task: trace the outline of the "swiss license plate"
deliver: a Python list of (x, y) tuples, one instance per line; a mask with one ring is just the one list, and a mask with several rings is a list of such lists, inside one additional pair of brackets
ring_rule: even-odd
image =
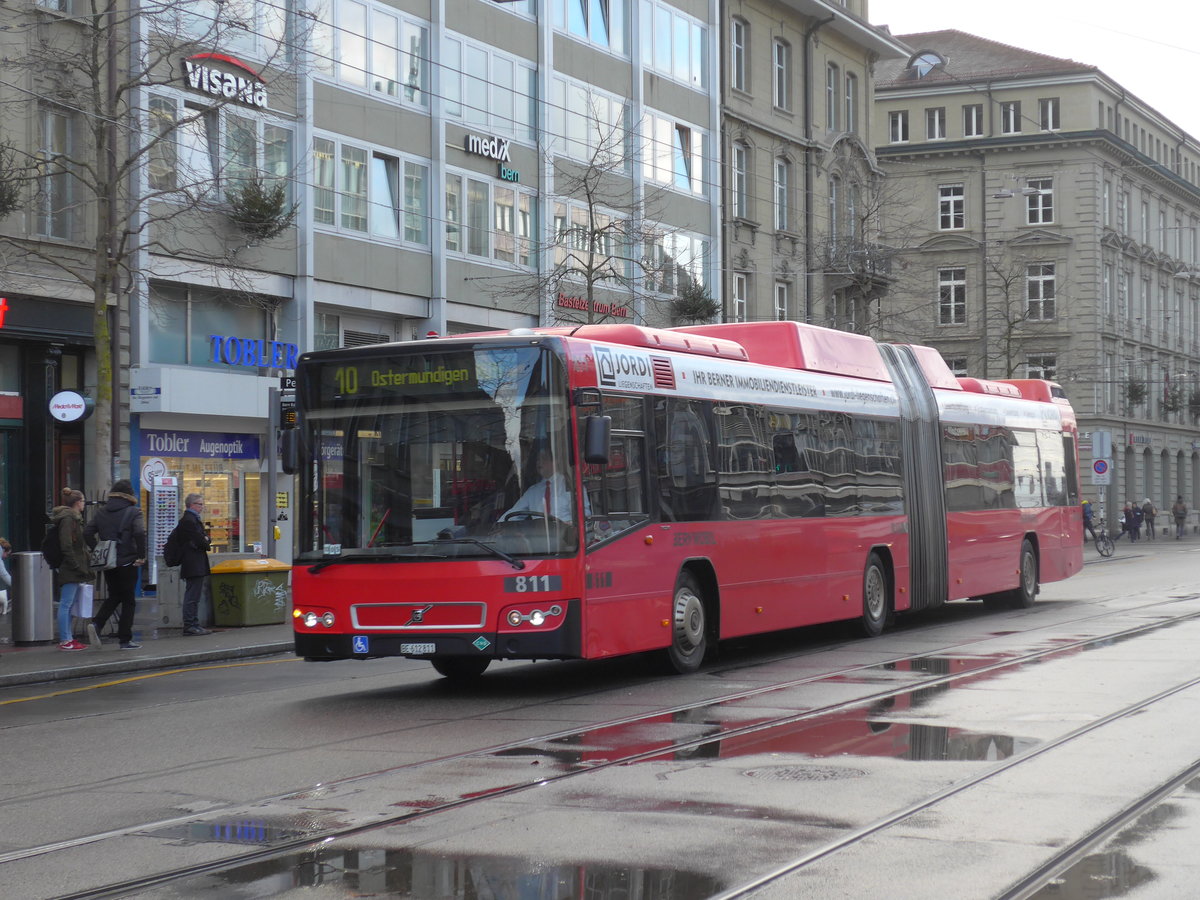
[(403, 655), (433, 655), (436, 651), (436, 644), (432, 643), (401, 643), (399, 652)]

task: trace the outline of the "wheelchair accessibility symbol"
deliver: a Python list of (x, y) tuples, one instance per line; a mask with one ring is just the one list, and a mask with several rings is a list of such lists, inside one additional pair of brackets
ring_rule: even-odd
[(354, 653), (359, 654), (365, 654), (369, 652), (369, 638), (366, 636), (354, 636), (352, 639), (352, 648)]

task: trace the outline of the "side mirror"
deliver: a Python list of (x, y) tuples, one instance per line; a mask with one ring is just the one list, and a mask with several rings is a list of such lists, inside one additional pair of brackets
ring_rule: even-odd
[(283, 473), (291, 475), (298, 471), (299, 430), (295, 428), (284, 428), (281, 433), (281, 466)]
[(608, 465), (610, 456), (611, 427), (612, 421), (610, 416), (590, 415), (585, 418), (584, 444), (583, 451), (584, 461), (589, 464)]

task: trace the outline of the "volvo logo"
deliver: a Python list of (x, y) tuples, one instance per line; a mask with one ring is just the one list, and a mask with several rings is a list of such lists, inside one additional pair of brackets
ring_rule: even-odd
[(425, 615), (434, 607), (432, 603), (420, 608), (414, 608), (411, 612), (410, 617), (403, 627), (422, 624)]

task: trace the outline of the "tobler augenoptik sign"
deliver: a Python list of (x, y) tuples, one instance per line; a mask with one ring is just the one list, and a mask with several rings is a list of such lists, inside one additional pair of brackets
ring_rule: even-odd
[[(208, 52), (196, 54), (183, 60), (186, 82), (189, 88), (215, 96), (221, 97), (256, 107), (266, 108), (268, 104), (266, 87), (257, 74), (250, 66), (226, 54)], [(213, 61), (242, 71), (236, 74), (212, 67)]]

